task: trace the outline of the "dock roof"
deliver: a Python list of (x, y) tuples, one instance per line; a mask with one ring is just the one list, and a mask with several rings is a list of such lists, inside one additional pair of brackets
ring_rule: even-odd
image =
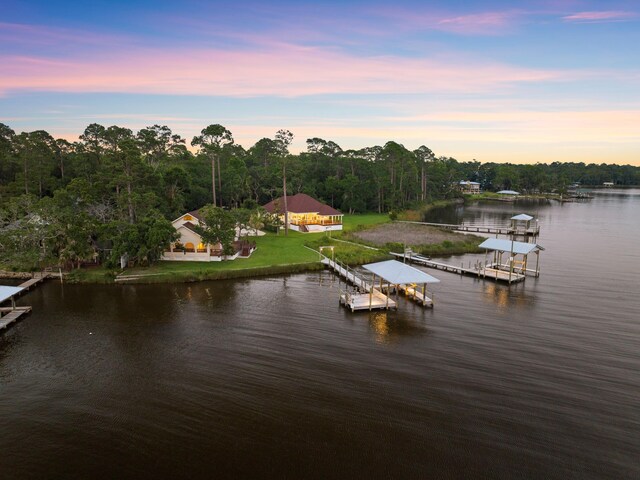
[(510, 195), (519, 195), (520, 193), (516, 191), (512, 190), (500, 190), (502, 191), (498, 191), (497, 194)]
[(544, 250), (544, 248), (537, 244), (513, 241), (506, 239), (489, 238), (479, 245), (479, 247), (489, 250), (505, 252), (512, 252), (515, 254), (521, 254), (526, 255), (536, 250)]
[(529, 221), (533, 219), (534, 217), (531, 216), (523, 213), (524, 214), (521, 214), (511, 217), (511, 220), (516, 220)]
[(395, 260), (386, 261), (363, 265), (363, 268), (382, 278), (390, 283), (395, 285), (404, 284), (410, 284), (439, 283), (440, 280), (418, 269)]
[(4, 286), (0, 286), (0, 303), (1, 303), (11, 298), (18, 293), (24, 289), (22, 287)]

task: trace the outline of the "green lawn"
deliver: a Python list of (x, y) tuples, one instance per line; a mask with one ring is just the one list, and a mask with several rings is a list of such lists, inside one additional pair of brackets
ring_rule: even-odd
[[(319, 262), (319, 255), (305, 247), (304, 243), (311, 238), (323, 236), (320, 234), (306, 234), (290, 231), (289, 235), (269, 233), (262, 237), (250, 238), (256, 241), (257, 248), (249, 259), (239, 258), (233, 261), (211, 262), (195, 262), (161, 261), (149, 267), (138, 267), (126, 269), (122, 274), (127, 276), (136, 275), (145, 276), (139, 281), (154, 282), (189, 281), (242, 277), (303, 271), (323, 268)], [(116, 273), (103, 268), (93, 268), (74, 271), (69, 277), (70, 281), (97, 283), (112, 282)]]
[[(250, 238), (256, 241), (257, 249), (248, 259), (239, 258), (233, 261), (211, 262), (194, 262), (160, 261), (149, 267), (138, 267), (124, 270), (123, 276), (138, 275), (145, 277), (139, 281), (152, 282), (190, 281), (263, 275), (302, 271), (322, 268), (319, 255), (305, 247), (305, 243), (315, 250), (319, 245), (336, 244), (336, 256), (348, 263), (365, 263), (380, 256), (380, 253), (353, 245), (339, 244), (328, 239), (324, 233), (300, 233), (291, 230), (288, 235), (269, 233), (262, 237)], [(387, 214), (364, 214), (362, 215), (345, 215), (344, 226), (345, 231), (358, 230), (390, 221)], [(75, 270), (69, 277), (70, 281), (98, 283), (113, 281), (117, 272), (102, 268)], [(331, 232), (334, 236), (339, 237), (341, 232)]]
[(343, 218), (343, 228), (345, 232), (364, 229), (379, 224), (389, 222), (390, 219), (388, 214), (369, 213), (367, 214), (363, 214), (345, 215)]
[(332, 246), (334, 251), (327, 249), (323, 250), (323, 254), (329, 258), (333, 258), (338, 261), (350, 265), (360, 265), (373, 262), (390, 259), (392, 257), (382, 250), (369, 248), (352, 243), (346, 243), (337, 239), (326, 236), (322, 236), (308, 240), (307, 245), (311, 248), (318, 250), (320, 246)]

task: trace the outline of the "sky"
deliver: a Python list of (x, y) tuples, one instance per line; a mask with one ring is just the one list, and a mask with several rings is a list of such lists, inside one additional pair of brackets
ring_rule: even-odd
[(292, 151), (305, 151), (307, 138), (318, 137), (334, 141), (344, 149), (355, 149), (397, 141), (411, 150), (425, 144), (437, 154), (466, 161), (526, 163), (568, 161), (640, 165), (640, 0), (436, 1), (289, 1), (251, 2), (96, 0), (88, 2), (54, 0), (42, 1), (3, 0), (0, 15), (0, 120), (18, 132), (44, 129), (56, 137), (75, 141), (89, 123), (124, 126), (136, 130), (155, 124), (165, 125), (189, 140), (208, 124), (223, 124), (246, 149), (263, 137), (273, 138), (278, 129), (289, 129), (295, 136)]

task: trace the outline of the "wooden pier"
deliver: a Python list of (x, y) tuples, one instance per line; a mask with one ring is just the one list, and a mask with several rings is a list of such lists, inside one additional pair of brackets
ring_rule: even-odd
[(0, 286), (0, 304), (6, 302), (11, 302), (11, 307), (0, 307), (0, 330), (4, 330), (24, 316), (28, 315), (32, 310), (32, 306), (15, 306), (15, 299), (24, 294), (44, 281), (48, 277), (48, 273), (44, 272), (43, 273), (34, 275), (34, 277), (25, 281), (17, 287), (10, 287)]
[(523, 281), (526, 277), (523, 273), (512, 272), (510, 276), (509, 271), (502, 270), (499, 265), (489, 264), (485, 265), (480, 262), (470, 265), (467, 269), (464, 265), (458, 266), (437, 262), (425, 257), (414, 254), (409, 256), (403, 254), (390, 252), (390, 254), (400, 259), (423, 266), (462, 275), (467, 275), (490, 280), (511, 283), (515, 283)]
[[(427, 283), (439, 283), (438, 279), (420, 270), (397, 261), (391, 260), (364, 265), (364, 269), (372, 273), (372, 279), (370, 283), (366, 281), (346, 266), (325, 257), (322, 262), (338, 274), (339, 278), (343, 278), (357, 288), (357, 292), (340, 291), (340, 302), (352, 310), (369, 310), (381, 308), (388, 309), (398, 307), (398, 292), (403, 293), (407, 299), (414, 301), (424, 307), (434, 307), (434, 302), (427, 289)], [(395, 302), (390, 296), (395, 292)]]
[(322, 263), (326, 265), (336, 273), (340, 277), (357, 288), (357, 292), (350, 292), (346, 290), (340, 290), (340, 303), (351, 309), (353, 312), (357, 310), (365, 310), (397, 308), (397, 303), (372, 285), (361, 278), (352, 270), (348, 266), (343, 265), (326, 257), (322, 259)]
[(6, 328), (12, 324), (17, 321), (22, 317), (30, 313), (33, 308), (29, 306), (24, 307), (17, 307), (13, 308), (9, 307), (4, 307), (0, 308), (0, 331)]
[(23, 289), (20, 295), (25, 293), (31, 289), (31, 288), (36, 286), (43, 282), (47, 278), (49, 274), (43, 273), (42, 274), (38, 274), (32, 278), (22, 283), (18, 287)]
[(397, 221), (401, 223), (406, 223), (417, 224), (435, 227), (448, 230), (473, 233), (482, 233), (496, 235), (503, 235), (508, 236), (512, 235), (521, 236), (538, 236), (540, 233), (540, 228), (538, 224), (527, 228), (519, 226), (506, 226), (462, 224), (449, 224), (425, 222), (405, 221)]
[(340, 293), (340, 303), (351, 309), (353, 313), (357, 310), (367, 310), (397, 308), (396, 302), (374, 288), (372, 293), (354, 293), (346, 291)]

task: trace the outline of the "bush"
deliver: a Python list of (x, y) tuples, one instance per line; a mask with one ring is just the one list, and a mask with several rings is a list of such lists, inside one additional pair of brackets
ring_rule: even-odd
[(403, 253), (405, 246), (403, 243), (397, 242), (390, 242), (386, 244), (384, 248), (388, 251), (399, 253)]

